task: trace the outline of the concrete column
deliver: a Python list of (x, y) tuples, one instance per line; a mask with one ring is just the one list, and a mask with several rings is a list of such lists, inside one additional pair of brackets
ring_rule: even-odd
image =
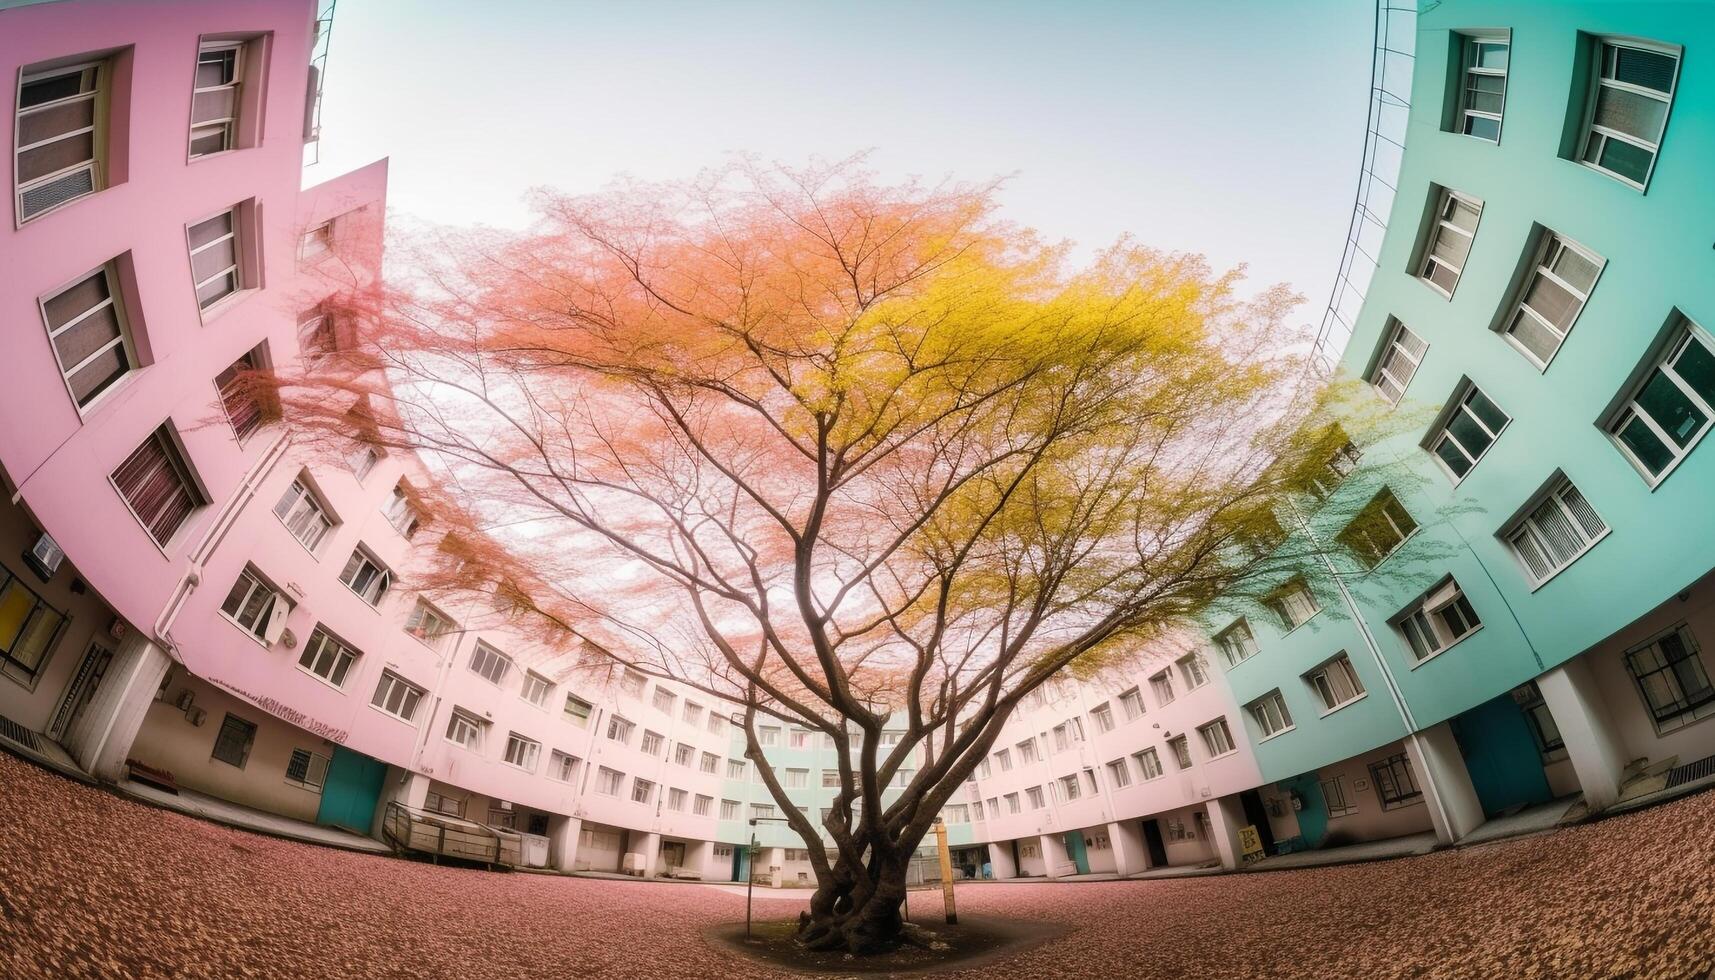
[(660, 838), (659, 833), (646, 833), (632, 832), (630, 836), (632, 845), (630, 853), (642, 855), (643, 878), (650, 878), (654, 876), (659, 864)]
[(1209, 822), (1209, 829), (1222, 867), (1227, 870), (1237, 869), (1243, 862), (1243, 853), (1238, 831), (1247, 824), (1239, 798), (1235, 795), (1210, 799), (1206, 805)]
[(994, 880), (1002, 880), (1016, 878), (1018, 874), (1011, 841), (995, 841), (986, 845), (989, 864)]
[(785, 847), (768, 847), (763, 852), (766, 859), (764, 867), (770, 875), (770, 886), (777, 889), (783, 887), (785, 872)]
[(551, 815), (549, 821), (550, 865), (557, 870), (566, 873), (576, 870), (576, 861), (581, 835), (581, 819), (574, 817), (558, 815)]
[(1146, 846), (1142, 835), (1141, 824), (1136, 820), (1108, 823), (1107, 828), (1116, 863), (1116, 872), (1122, 877), (1148, 870), (1149, 864)]
[(1044, 872), (1047, 877), (1052, 879), (1076, 873), (1076, 866), (1066, 847), (1063, 834), (1041, 834), (1039, 838), (1044, 860)]
[(1593, 812), (1605, 809), (1618, 800), (1628, 761), (1587, 660), (1581, 657), (1568, 662), (1538, 678), (1536, 682), (1562, 738), (1588, 808)]
[(428, 776), (393, 766), (388, 766), (384, 778), (381, 795), (378, 799), (370, 836), (384, 840), (383, 826), (389, 803), (396, 802), (414, 809), (422, 809), (432, 780)]
[(687, 841), (683, 869), (689, 871), (694, 871), (704, 880), (724, 879), (730, 877), (730, 866), (720, 875), (712, 877), (710, 864), (712, 860), (713, 844), (707, 841)]
[(1446, 721), (1423, 731), (1408, 735), (1404, 741), (1415, 778), (1425, 797), (1438, 839), (1443, 844), (1455, 843), (1484, 822), (1485, 816), (1452, 730)]
[(64, 743), (80, 767), (99, 779), (111, 782), (123, 777), (125, 763), (151, 703), (173, 661), (162, 649), (147, 640), (141, 631), (131, 629), (118, 646), (95, 693), (66, 734)]

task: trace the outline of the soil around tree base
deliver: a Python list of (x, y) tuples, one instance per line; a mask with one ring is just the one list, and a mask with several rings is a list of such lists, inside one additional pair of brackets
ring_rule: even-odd
[(860, 957), (843, 951), (810, 951), (797, 944), (798, 919), (755, 921), (749, 939), (743, 922), (723, 924), (704, 931), (707, 939), (713, 944), (763, 964), (801, 973), (875, 977), (914, 976), (994, 964), (1070, 931), (1064, 923), (962, 914), (957, 925), (941, 923), (909, 923), (917, 939), (889, 952)]

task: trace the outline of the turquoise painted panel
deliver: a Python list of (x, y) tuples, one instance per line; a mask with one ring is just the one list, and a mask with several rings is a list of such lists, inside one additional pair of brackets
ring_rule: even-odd
[(329, 763), (317, 816), (317, 823), (347, 829), (362, 834), (368, 834), (372, 827), (375, 811), (384, 783), (386, 764), (362, 754), (336, 745)]
[(1492, 817), (1510, 808), (1546, 802), (1552, 798), (1535, 739), (1521, 710), (1509, 695), (1503, 695), (1455, 718), (1452, 724), (1472, 782), (1486, 815)]

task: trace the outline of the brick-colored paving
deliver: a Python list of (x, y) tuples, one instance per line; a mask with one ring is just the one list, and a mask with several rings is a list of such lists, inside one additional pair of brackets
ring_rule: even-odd
[[(254, 836), (153, 809), (59, 777), (0, 754), (0, 977), (168, 976), (525, 978), (535, 976), (658, 978), (756, 977), (768, 974), (702, 941), (702, 927), (743, 917), (743, 897), (702, 886), (606, 881), (448, 869)], [(1660, 977), (1702, 976), (1715, 966), (1715, 796), (1707, 793), (1643, 812), (1543, 836), (1377, 864), (1212, 878), (1076, 884), (979, 884), (960, 889), (963, 910), (1069, 922), (1066, 936), (988, 968), (1008, 978), (1071, 977)], [(797, 911), (795, 902), (770, 901), (758, 907), (776, 915)]]

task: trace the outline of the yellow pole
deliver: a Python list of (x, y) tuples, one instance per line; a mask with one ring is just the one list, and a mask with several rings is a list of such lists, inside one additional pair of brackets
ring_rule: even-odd
[(947, 839), (946, 825), (938, 819), (935, 824), (946, 912), (946, 923), (957, 924), (957, 919), (952, 871), (952, 864)]

